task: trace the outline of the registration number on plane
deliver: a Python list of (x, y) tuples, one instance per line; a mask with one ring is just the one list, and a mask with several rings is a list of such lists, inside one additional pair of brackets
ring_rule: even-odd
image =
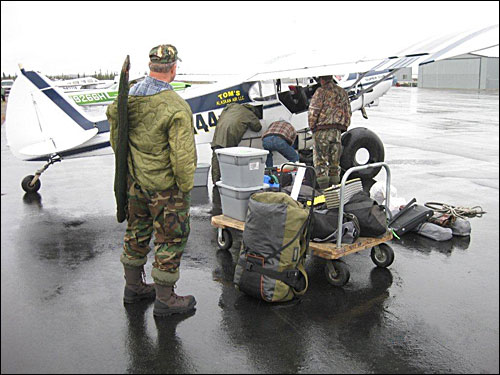
[(215, 127), (217, 124), (217, 117), (213, 111), (208, 111), (210, 112), (196, 114), (195, 118), (195, 122), (194, 126), (195, 134), (198, 134), (198, 131), (204, 130), (205, 132), (209, 132), (211, 127)]
[(118, 92), (104, 92), (100, 93), (90, 93), (86, 94), (70, 95), (70, 97), (78, 104), (90, 104), (97, 103), (106, 102), (114, 100), (118, 96)]

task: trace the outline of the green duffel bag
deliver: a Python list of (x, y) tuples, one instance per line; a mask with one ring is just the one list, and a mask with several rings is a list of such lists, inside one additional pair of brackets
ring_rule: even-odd
[(304, 267), (305, 255), (307, 248), (307, 233), (311, 216), (309, 209), (293, 199), (287, 194), (279, 192), (262, 192), (254, 194), (250, 197), (243, 235), (241, 249), (234, 276), (234, 283), (237, 289), (251, 296), (262, 299), (268, 302), (283, 302), (291, 300), (296, 296), (304, 295), (308, 286), (308, 278)]

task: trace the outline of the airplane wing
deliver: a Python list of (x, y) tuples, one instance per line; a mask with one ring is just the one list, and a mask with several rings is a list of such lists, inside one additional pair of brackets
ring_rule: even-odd
[(20, 159), (27, 160), (43, 156), (47, 156), (72, 149), (92, 139), (98, 132), (98, 124), (89, 120), (78, 107), (66, 99), (62, 90), (52, 85), (52, 81), (41, 74), (33, 71), (26, 71), (22, 68), (12, 88), (6, 115), (6, 133), (9, 146), (14, 155)]
[[(324, 75), (341, 75), (351, 73), (366, 73), (370, 71), (389, 71), (393, 73), (399, 69), (421, 65), (468, 53), (473, 53), (481, 51), (488, 51), (498, 56), (499, 34), (499, 25), (491, 26), (457, 34), (451, 34), (438, 37), (415, 44), (393, 56), (369, 59), (342, 61), (342, 56), (338, 56), (337, 63), (327, 63), (310, 65), (299, 60), (304, 57), (299, 54), (290, 54), (277, 59), (267, 65), (266, 71), (247, 76), (247, 81), (254, 81), (276, 79), (314, 77)], [(317, 62), (321, 59), (308, 52), (307, 60)]]
[(419, 65), (427, 64), (436, 61), (474, 52), (483, 49), (494, 47), (499, 45), (499, 24), (461, 33), (449, 37), (429, 51), (429, 56), (421, 61), (419, 61)]
[[(272, 79), (289, 79), (312, 77), (327, 75), (339, 74), (340, 75), (355, 72), (361, 72), (368, 71), (380, 61), (379, 59), (374, 59), (372, 60), (349, 61), (330, 64), (316, 65), (306, 65), (294, 68), (286, 68), (286, 62), (275, 63), (269, 66), (269, 70), (248, 76), (245, 81), (264, 81)], [(286, 59), (289, 60), (290, 56)]]
[(471, 54), (486, 57), (494, 57), (498, 58), (499, 56), (499, 45), (496, 45), (496, 46), (488, 48), (485, 48), (470, 52)]

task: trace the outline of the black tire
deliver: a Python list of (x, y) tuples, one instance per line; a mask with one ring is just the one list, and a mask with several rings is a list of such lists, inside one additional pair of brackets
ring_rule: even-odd
[(346, 264), (339, 260), (327, 260), (325, 267), (325, 271), (327, 279), (330, 284), (334, 286), (341, 287), (345, 285), (349, 280), (350, 276), (350, 272)]
[(233, 242), (232, 235), (229, 230), (225, 229), (222, 229), (221, 232), (222, 234), (220, 239), (219, 235), (219, 231), (218, 230), (217, 237), (217, 244), (220, 250), (227, 250), (231, 248)]
[(379, 267), (384, 267), (384, 268), (389, 266), (393, 263), (394, 259), (394, 253), (391, 247), (385, 243), (381, 243), (371, 249), (371, 258), (375, 265)]
[[(340, 160), (341, 169), (344, 171), (352, 167), (379, 162), (383, 162), (385, 155), (383, 143), (377, 135), (369, 129), (362, 127), (356, 127), (342, 134), (342, 152)], [(374, 178), (379, 172), (381, 167), (376, 168), (371, 168), (364, 170), (351, 173), (349, 178), (356, 178), (367, 179)], [(364, 164), (356, 160), (356, 153), (364, 148), (369, 154), (368, 159)]]
[(41, 185), (40, 179), (38, 179), (34, 185), (35, 186), (31, 186), (30, 184), (34, 177), (33, 175), (29, 175), (24, 178), (21, 183), (21, 186), (24, 191), (28, 193), (32, 193), (36, 192), (40, 189)]

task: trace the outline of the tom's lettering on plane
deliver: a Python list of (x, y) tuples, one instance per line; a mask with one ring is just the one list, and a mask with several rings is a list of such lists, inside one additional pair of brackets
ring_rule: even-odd
[(217, 97), (221, 100), (217, 100), (216, 103), (217, 106), (225, 105), (234, 102), (236, 102), (245, 100), (245, 96), (241, 94), (241, 90), (228, 90), (230, 91), (225, 91), (219, 94), (217, 94)]

